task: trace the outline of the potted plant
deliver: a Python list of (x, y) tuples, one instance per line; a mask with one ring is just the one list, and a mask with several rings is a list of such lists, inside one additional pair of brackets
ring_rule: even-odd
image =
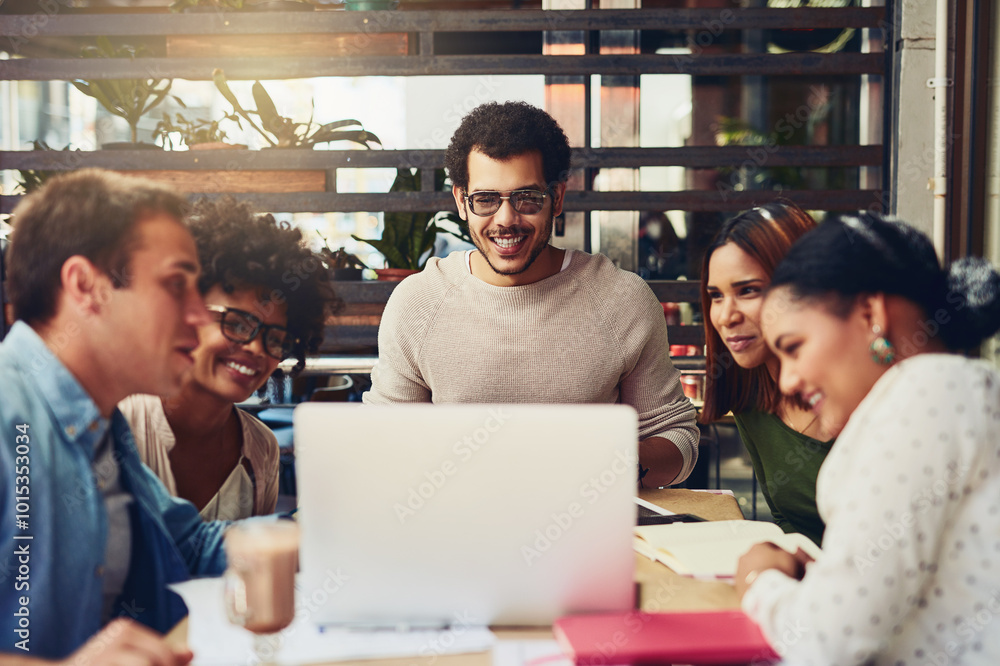
[(362, 279), (362, 272), (367, 266), (356, 256), (347, 252), (343, 247), (332, 251), (326, 245), (320, 252), (333, 273), (333, 279), (336, 281), (353, 281)]
[[(225, 142), (226, 132), (220, 128), (220, 123), (225, 120), (235, 121), (241, 128), (239, 117), (234, 114), (227, 114), (220, 119), (210, 121), (206, 119), (198, 118), (190, 120), (179, 112), (174, 114), (174, 121), (166, 112), (153, 131), (154, 140), (160, 139), (164, 148), (173, 149), (175, 138), (178, 146), (185, 145), (192, 150), (216, 148), (247, 148), (242, 144), (230, 144)], [(176, 101), (183, 107), (186, 108), (182, 101), (175, 97)]]
[[(425, 212), (385, 212), (384, 217), (383, 232), (380, 239), (364, 239), (352, 234), (353, 239), (370, 244), (386, 258), (386, 269), (374, 269), (381, 280), (400, 280), (408, 275), (422, 270), (428, 258), (433, 255), (434, 245), (438, 232), (446, 231), (436, 224), (437, 214)], [(416, 192), (421, 190), (421, 175), (418, 170), (415, 174), (406, 168), (399, 168), (389, 192)], [(440, 173), (441, 186), (443, 184), (443, 169)]]
[[(729, 181), (721, 184), (726, 192), (737, 188), (759, 190), (803, 189), (807, 186), (798, 167), (769, 167), (763, 166), (751, 169), (740, 167), (720, 167), (717, 171)], [(781, 137), (774, 137), (766, 135), (739, 118), (719, 116), (715, 130), (715, 140), (717, 146), (761, 146), (780, 145), (787, 142)]]
[[(372, 143), (382, 145), (378, 137), (364, 129), (360, 121), (352, 119), (347, 119), (319, 125), (313, 123), (312, 113), (307, 123), (298, 122), (279, 114), (271, 97), (258, 80), (253, 84), (252, 93), (257, 109), (249, 112), (243, 107), (229, 86), (223, 71), (217, 68), (213, 73), (213, 79), (220, 92), (233, 106), (234, 112), (247, 121), (251, 127), (261, 135), (272, 148), (311, 148), (316, 144), (340, 141), (349, 141), (370, 148)], [(251, 117), (258, 116), (260, 125)]]
[[(26, 195), (41, 187), (48, 179), (67, 171), (57, 170), (17, 169), (20, 176), (18, 183)], [(33, 151), (54, 150), (44, 142), (40, 140), (36, 140), (32, 141)], [(68, 144), (62, 151), (71, 151), (70, 146)], [(72, 149), (77, 153), (80, 149)]]
[[(124, 144), (131, 148), (142, 146), (155, 148), (154, 144), (139, 144), (137, 137), (137, 129), (140, 118), (150, 110), (162, 102), (168, 93), (172, 84), (172, 79), (148, 78), (150, 79), (106, 79), (91, 81), (79, 79), (72, 81), (73, 85), (84, 94), (94, 98), (109, 112), (126, 120), (129, 125), (131, 133), (131, 144)], [(87, 46), (82, 49), (81, 56), (87, 58), (118, 58), (127, 57), (133, 59), (147, 54), (148, 50), (142, 45), (136, 47), (125, 45), (115, 48), (107, 37), (97, 37), (96, 46)], [(104, 144), (105, 149), (113, 146)]]

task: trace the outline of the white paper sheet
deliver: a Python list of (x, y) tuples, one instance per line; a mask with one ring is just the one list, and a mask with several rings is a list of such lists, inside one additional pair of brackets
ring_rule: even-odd
[(667, 509), (651, 503), (636, 496), (634, 499), (637, 505), (658, 514), (667, 516), (672, 515), (676, 515), (676, 513)]
[[(310, 621), (308, 608), (299, 606), (293, 624), (281, 633), (282, 643), (277, 653), (277, 662), (286, 665), (358, 659), (440, 655), (489, 651), (495, 643), (495, 636), (486, 627), (455, 626), (446, 630), (396, 631), (362, 631), (328, 628), (322, 631)], [(188, 644), (195, 655), (193, 665), (208, 666), (252, 663), (253, 634), (228, 622), (223, 601), (223, 583), (221, 578), (203, 578), (171, 586), (184, 600), (189, 609)]]
[(573, 661), (562, 653), (561, 648), (555, 640), (513, 640), (499, 639), (493, 649), (492, 666), (573, 666)]

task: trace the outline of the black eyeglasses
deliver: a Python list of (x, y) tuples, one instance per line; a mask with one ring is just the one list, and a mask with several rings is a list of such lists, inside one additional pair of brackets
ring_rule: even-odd
[(262, 320), (250, 313), (239, 309), (215, 305), (206, 305), (207, 310), (218, 315), (222, 332), (225, 338), (235, 343), (246, 344), (251, 342), (259, 335), (263, 335), (264, 350), (270, 356), (280, 361), (290, 356), (296, 341), (289, 334), (286, 328), (278, 325), (264, 324)]
[(471, 194), (466, 193), (465, 198), (472, 213), (478, 216), (487, 216), (495, 214), (500, 208), (503, 200), (508, 200), (513, 208), (521, 214), (530, 215), (540, 212), (548, 195), (547, 192), (537, 190), (526, 189), (511, 191), (508, 196), (504, 196), (498, 191), (478, 191)]

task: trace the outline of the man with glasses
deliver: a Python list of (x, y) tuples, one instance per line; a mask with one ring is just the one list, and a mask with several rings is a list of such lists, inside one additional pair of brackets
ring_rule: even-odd
[(571, 152), (564, 132), (550, 115), (525, 103), (483, 104), (466, 116), (452, 138), (445, 159), (460, 217), (466, 221), (477, 250), (430, 259), (424, 271), (401, 282), (387, 303), (379, 331), (379, 358), (365, 402), (371, 404), (407, 402), (475, 403), (626, 403), (639, 413), (639, 475), (644, 487), (658, 487), (685, 480), (696, 462), (698, 437), (694, 408), (681, 390), (678, 371), (670, 364), (663, 309), (642, 278), (616, 268), (607, 257), (556, 248), (550, 242), (555, 215), (561, 215)]
[(161, 480), (170, 493), (192, 502), (205, 520), (235, 520), (274, 512), (278, 498), (280, 455), (278, 442), (271, 430), (239, 405), (262, 388), (284, 358), (294, 357), (301, 368), (307, 352), (315, 351), (322, 339), (326, 317), (334, 301), (327, 271), (305, 242), (300, 231), (275, 220), (271, 214), (257, 214), (249, 204), (227, 198), (199, 201), (190, 213), (190, 227), (203, 269), (198, 281), (211, 319), (198, 328), (199, 346), (193, 351), (194, 365), (177, 393), (166, 398), (155, 395), (131, 395), (118, 405), (132, 427), (140, 457)]
[(0, 348), (0, 646), (0, 664), (27, 663), (32, 659), (73, 659), (78, 663), (180, 664), (190, 660), (191, 652), (174, 650), (148, 627), (165, 632), (186, 613), (180, 598), (166, 589), (167, 583), (223, 572), (222, 523), (203, 523), (191, 503), (173, 499), (140, 462), (127, 424), (115, 407), (124, 396), (138, 392), (165, 394), (176, 392), (192, 366), (198, 326), (209, 321), (197, 284), (199, 261), (192, 237), (182, 222), (185, 200), (153, 183), (96, 170), (83, 170), (53, 179), (16, 208), (7, 274), (16, 321)]

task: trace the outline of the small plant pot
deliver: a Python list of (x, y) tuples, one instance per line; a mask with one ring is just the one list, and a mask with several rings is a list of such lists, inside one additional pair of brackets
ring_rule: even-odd
[(409, 276), (421, 272), (413, 269), (389, 268), (385, 268), (383, 269), (374, 269), (379, 281), (400, 281)]
[(337, 268), (333, 270), (333, 277), (334, 281), (359, 281), (363, 279), (362, 273), (363, 269), (357, 268)]

